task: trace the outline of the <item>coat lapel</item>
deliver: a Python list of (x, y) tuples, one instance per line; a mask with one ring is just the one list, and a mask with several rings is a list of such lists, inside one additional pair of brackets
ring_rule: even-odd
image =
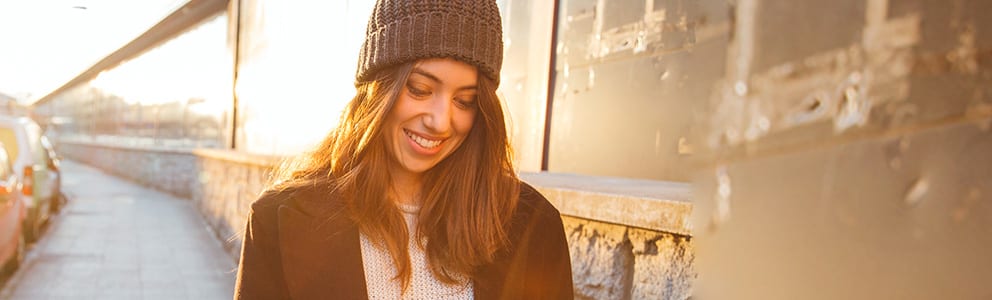
[[(281, 258), (283, 264), (286, 284), (293, 299), (312, 299), (332, 297), (336, 299), (367, 299), (358, 228), (346, 217), (341, 209), (328, 208), (328, 196), (324, 193), (322, 201), (309, 201), (315, 199), (299, 199), (300, 207), (282, 205), (278, 211)], [(310, 205), (306, 204), (320, 203), (321, 205)]]

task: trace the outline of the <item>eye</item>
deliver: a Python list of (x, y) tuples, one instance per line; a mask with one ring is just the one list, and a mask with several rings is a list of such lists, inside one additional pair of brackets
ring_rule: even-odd
[(410, 94), (415, 97), (420, 98), (425, 97), (430, 95), (431, 93), (429, 90), (422, 88), (415, 87), (413, 84), (407, 84), (407, 89)]
[(476, 108), (477, 104), (474, 98), (474, 97), (470, 98), (455, 98), (455, 102), (457, 107), (464, 110), (471, 110)]

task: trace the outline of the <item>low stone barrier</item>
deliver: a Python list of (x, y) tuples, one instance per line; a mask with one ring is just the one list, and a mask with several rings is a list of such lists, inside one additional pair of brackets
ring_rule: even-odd
[[(691, 295), (692, 281), (696, 276), (693, 267), (693, 249), (688, 222), (691, 210), (688, 184), (543, 173), (525, 173), (520, 177), (540, 190), (562, 213), (573, 267), (573, 279), (577, 299), (686, 299)], [(242, 233), (250, 205), (263, 190), (269, 172), (279, 161), (279, 157), (255, 155), (226, 150), (201, 149), (182, 151), (144, 147), (128, 147), (61, 141), (57, 148), (68, 158), (95, 166), (111, 173), (192, 201), (196, 206), (233, 259), (239, 256)]]

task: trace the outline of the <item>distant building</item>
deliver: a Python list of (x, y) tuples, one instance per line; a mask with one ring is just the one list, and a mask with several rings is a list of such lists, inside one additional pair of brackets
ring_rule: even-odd
[(19, 104), (19, 103), (15, 97), (6, 94), (0, 93), (0, 114), (13, 115), (25, 115), (26, 111), (23, 105)]

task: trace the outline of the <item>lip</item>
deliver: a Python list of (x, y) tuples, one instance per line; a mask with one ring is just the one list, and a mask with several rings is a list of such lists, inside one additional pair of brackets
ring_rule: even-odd
[[(406, 129), (402, 129), (401, 132), (406, 140), (408, 145), (413, 152), (422, 155), (434, 155), (440, 152), (442, 148), (444, 143), (448, 139), (444, 138), (440, 138), (422, 134), (415, 131)], [(435, 147), (431, 148), (426, 148), (422, 146), (412, 139), (409, 135), (414, 135), (426, 139), (436, 141), (440, 141), (439, 145)]]

